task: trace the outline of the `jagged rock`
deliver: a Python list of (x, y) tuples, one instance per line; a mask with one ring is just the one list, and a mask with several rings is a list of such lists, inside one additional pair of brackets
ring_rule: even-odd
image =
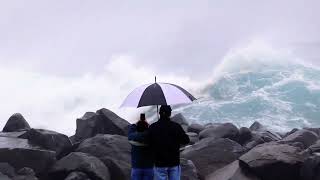
[(0, 180), (12, 180), (12, 179), (8, 177), (9, 176), (2, 174), (0, 171)]
[(304, 162), (301, 168), (300, 172), (301, 176), (301, 180), (319, 180), (320, 178), (320, 155), (315, 155), (308, 157)]
[(239, 131), (239, 136), (237, 142), (242, 145), (251, 140), (252, 138), (252, 134), (249, 128), (243, 127), (241, 127)]
[(184, 116), (180, 113), (177, 114), (171, 117), (171, 121), (175, 122), (181, 125), (188, 125), (188, 123)]
[(267, 130), (265, 126), (264, 126), (260, 123), (256, 121), (248, 128), (252, 131), (266, 131)]
[(317, 142), (315, 143), (308, 148), (309, 151), (310, 149), (311, 153), (313, 153), (320, 152), (320, 140), (317, 140), (319, 141), (315, 141)]
[(90, 180), (86, 174), (82, 172), (75, 171), (75, 172), (70, 173), (65, 179), (66, 180)]
[(304, 148), (306, 148), (310, 146), (315, 143), (318, 139), (318, 135), (311, 131), (307, 130), (299, 130), (295, 132), (286, 137), (279, 142), (284, 143), (294, 143), (299, 142), (303, 144), (304, 146)]
[(236, 140), (239, 134), (239, 131), (237, 127), (231, 123), (226, 123), (219, 125), (210, 127), (200, 132), (199, 137), (201, 139), (209, 137), (213, 137), (217, 139), (220, 138), (230, 138), (228, 139)]
[(22, 169), (18, 170), (17, 174), (21, 175), (34, 176), (36, 175), (33, 169), (27, 167), (23, 167), (25, 168), (20, 168)]
[(99, 134), (92, 138), (87, 139), (82, 142), (76, 150), (78, 152), (82, 152), (90, 154), (97, 157), (103, 161), (104, 163), (110, 170), (111, 177), (117, 177), (118, 180), (123, 180), (118, 177), (125, 177), (124, 180), (130, 179), (131, 159), (131, 146), (125, 136), (104, 134), (106, 135)]
[(187, 131), (189, 132), (193, 132), (198, 134), (206, 128), (202, 125), (194, 123), (190, 124), (192, 125), (189, 125)]
[(303, 129), (311, 131), (318, 135), (320, 138), (320, 128), (310, 128), (307, 127), (303, 128)]
[(36, 174), (44, 171), (49, 167), (55, 162), (55, 157), (56, 153), (52, 151), (44, 150), (40, 148), (29, 143), (28, 140), (24, 139), (4, 137), (0, 137), (0, 162), (7, 162), (16, 169), (19, 169), (25, 167), (29, 167), (35, 170)]
[(17, 132), (0, 132), (0, 137), (10, 137), (17, 138), (26, 133), (28, 131), (19, 131)]
[(30, 129), (30, 127), (28, 123), (20, 113), (16, 113), (12, 115), (7, 122), (4, 128), (3, 127), (3, 132), (11, 132), (23, 130)]
[(259, 180), (261, 179), (255, 176), (255, 175), (251, 173), (246, 169), (240, 167), (239, 165), (239, 161), (237, 160), (226, 166), (220, 169), (209, 175), (204, 179), (207, 180)]
[(198, 173), (197, 175), (197, 170), (195, 166), (191, 160), (187, 160), (187, 159), (182, 158), (180, 159), (181, 173), (181, 180), (199, 180)]
[(192, 160), (198, 171), (199, 175), (202, 179), (209, 174), (222, 167), (234, 161), (244, 153), (244, 148), (240, 145), (232, 140), (223, 138), (217, 139), (214, 137), (209, 137), (211, 138), (206, 138), (189, 147), (185, 148), (185, 150), (181, 153), (181, 157)]
[(293, 129), (289, 132), (287, 132), (284, 136), (284, 138), (294, 133), (300, 129), (295, 128)]
[(19, 175), (15, 177), (14, 176), (13, 180), (38, 180), (38, 178), (33, 175), (27, 175), (25, 176)]
[(106, 109), (101, 109), (96, 112), (97, 113), (92, 112), (88, 112), (81, 118), (77, 119), (77, 127), (75, 137), (75, 141), (80, 141), (94, 136), (98, 134), (115, 134), (127, 136), (129, 123), (125, 120), (121, 118), (117, 115), (111, 111)]
[(65, 155), (69, 152), (72, 147), (72, 145), (69, 139), (66, 135), (56, 132), (48, 130), (40, 129), (31, 129), (27, 131), (27, 132), (20, 136), (20, 138), (28, 139), (30, 143), (39, 146), (44, 149), (55, 151), (58, 158), (59, 158)]
[(85, 173), (91, 178), (89, 179), (100, 180), (110, 180), (110, 176), (108, 168), (104, 165), (102, 161), (95, 157), (88, 154), (83, 153), (79, 152), (74, 152), (64, 157), (55, 163), (51, 169), (49, 173), (52, 180), (55, 179), (63, 179), (67, 177), (70, 172), (76, 171), (80, 171)]
[(277, 179), (286, 180), (299, 180), (299, 173), (300, 167), (303, 161), (303, 156), (299, 154), (301, 149), (285, 144), (280, 144), (273, 142), (269, 143), (265, 143), (257, 146), (239, 158), (239, 160), (243, 162), (243, 166), (249, 168), (257, 175), (264, 180), (273, 180)]
[(16, 175), (15, 170), (11, 165), (5, 162), (1, 162), (0, 165), (0, 173), (1, 173), (11, 178), (15, 176)]
[(189, 144), (192, 144), (190, 145), (194, 144), (199, 141), (199, 138), (197, 133), (189, 132), (185, 133), (189, 136), (190, 142)]

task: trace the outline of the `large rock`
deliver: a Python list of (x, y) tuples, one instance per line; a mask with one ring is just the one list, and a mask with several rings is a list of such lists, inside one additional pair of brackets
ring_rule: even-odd
[(303, 164), (301, 170), (300, 175), (301, 173), (301, 180), (319, 180), (320, 178), (320, 155), (315, 155), (308, 157)]
[(200, 177), (202, 179), (216, 170), (234, 161), (243, 154), (244, 150), (242, 146), (235, 142), (229, 139), (219, 138), (221, 139), (216, 139), (215, 137), (211, 138), (206, 138), (198, 142), (192, 146), (188, 147), (181, 153), (181, 157), (191, 160), (195, 165), (199, 173)]
[(71, 173), (64, 179), (67, 180), (90, 180), (89, 178), (85, 173), (76, 171)]
[(265, 131), (268, 129), (260, 123), (256, 121), (248, 128), (252, 131)]
[(315, 143), (318, 139), (318, 135), (311, 131), (307, 130), (299, 130), (289, 135), (280, 141), (282, 143), (294, 143), (299, 142), (303, 144), (304, 146), (304, 148), (306, 148), (310, 146)]
[(67, 154), (72, 147), (71, 141), (69, 140), (68, 136), (67, 136), (63, 134), (48, 130), (38, 129), (30, 129), (25, 133), (20, 136), (20, 138), (28, 139), (30, 143), (37, 145), (44, 149), (55, 151), (58, 158), (59, 158)]
[(7, 122), (4, 128), (3, 127), (3, 132), (11, 132), (23, 130), (30, 129), (30, 127), (28, 123), (20, 113), (16, 113), (12, 115)]
[(199, 139), (198, 134), (197, 134), (193, 132), (189, 132), (185, 133), (189, 136), (190, 142), (189, 144), (192, 144), (190, 145), (194, 144), (199, 141)]
[(12, 180), (12, 179), (8, 177), (9, 176), (2, 174), (0, 171), (0, 180)]
[(193, 132), (198, 134), (206, 128), (202, 125), (195, 123), (191, 123), (193, 124), (189, 125), (187, 131), (189, 132)]
[(54, 151), (44, 150), (40, 148), (29, 143), (28, 140), (24, 139), (4, 137), (0, 137), (0, 162), (6, 162), (8, 163), (16, 169), (19, 169), (25, 167), (29, 167), (33, 169), (36, 173), (40, 173), (46, 170), (55, 162), (55, 158), (56, 154)]
[(197, 170), (195, 166), (191, 160), (187, 160), (187, 159), (182, 158), (180, 159), (181, 171), (181, 180), (199, 180), (198, 173), (197, 175)]
[(181, 125), (188, 125), (188, 122), (185, 118), (181, 113), (179, 113), (171, 117), (171, 121), (175, 122)]
[(252, 138), (252, 134), (249, 128), (243, 127), (241, 127), (239, 131), (239, 138), (238, 136), (237, 142), (242, 145), (251, 140)]
[(122, 135), (126, 136), (128, 132), (128, 127), (130, 124), (125, 120), (121, 118), (111, 111), (106, 109), (101, 109), (96, 112), (97, 113), (92, 112), (88, 112), (81, 118), (77, 119), (77, 127), (75, 137), (75, 141), (80, 141), (94, 136), (98, 134), (115, 134)]
[(257, 146), (239, 158), (239, 160), (243, 162), (243, 166), (249, 168), (257, 175), (264, 180), (273, 180), (277, 179), (286, 180), (299, 180), (299, 173), (300, 167), (303, 161), (303, 156), (299, 154), (301, 149), (285, 144), (280, 144), (273, 142), (269, 143), (265, 143)]
[(246, 169), (240, 167), (239, 165), (239, 161), (237, 160), (226, 166), (220, 169), (209, 175), (204, 179), (207, 180), (259, 180), (261, 179), (255, 176), (255, 175), (251, 173)]
[(78, 147), (76, 150), (78, 152), (82, 152), (90, 154), (97, 157), (103, 161), (106, 166), (110, 169), (111, 179), (123, 180), (130, 179), (131, 159), (131, 146), (128, 141), (127, 137), (118, 135), (110, 135), (108, 134), (104, 135), (100, 134), (94, 137), (84, 140)]
[(0, 137), (8, 137), (19, 138), (19, 137), (27, 132), (25, 129), (25, 131), (23, 130), (24, 131), (10, 132), (0, 132)]
[(63, 179), (67, 177), (70, 172), (76, 171), (80, 171), (85, 173), (91, 178), (89, 179), (100, 180), (110, 180), (110, 176), (108, 168), (97, 158), (88, 154), (83, 153), (79, 152), (75, 152), (68, 155), (55, 163), (53, 167), (51, 168), (50, 172), (50, 176), (52, 180), (55, 179)]
[(320, 151), (320, 140), (317, 140), (319, 141), (315, 141), (317, 142), (315, 143), (308, 148), (308, 150), (312, 153), (317, 153), (315, 152), (319, 153)]
[(239, 131), (237, 127), (231, 123), (226, 123), (219, 125), (210, 127), (200, 132), (199, 137), (201, 139), (209, 137), (213, 137), (217, 139), (220, 138), (230, 138), (228, 139), (236, 140), (239, 134)]
[(15, 176), (16, 175), (15, 170), (11, 165), (5, 162), (1, 162), (0, 165), (0, 173), (1, 173), (11, 178)]

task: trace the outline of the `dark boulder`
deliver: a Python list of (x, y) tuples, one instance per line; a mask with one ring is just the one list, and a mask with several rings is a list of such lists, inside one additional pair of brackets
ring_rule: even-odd
[(199, 179), (196, 167), (195, 166), (191, 160), (187, 160), (187, 159), (182, 158), (180, 159), (181, 173), (181, 180), (199, 180)]
[(198, 134), (206, 128), (202, 125), (194, 123), (190, 124), (192, 125), (189, 125), (187, 131), (189, 132), (193, 132)]
[(188, 122), (185, 118), (181, 113), (179, 113), (171, 117), (171, 121), (175, 122), (181, 125), (188, 125)]
[(0, 132), (0, 137), (8, 137), (17, 138), (26, 133), (28, 131), (24, 130), (23, 131), (11, 132)]
[(260, 178), (249, 172), (249, 170), (240, 167), (239, 165), (239, 161), (237, 160), (222, 168), (209, 175), (204, 179), (207, 180), (260, 180)]
[(245, 127), (241, 127), (239, 131), (239, 135), (237, 141), (237, 142), (242, 145), (251, 140), (252, 138), (252, 134), (250, 129)]
[(11, 165), (5, 162), (1, 162), (0, 165), (0, 173), (1, 173), (11, 178), (15, 176), (16, 175), (15, 170)]
[(117, 177), (118, 180), (122, 180), (121, 176), (125, 178), (123, 180), (129, 179), (130, 179), (131, 159), (131, 146), (125, 136), (104, 134), (106, 135), (99, 134), (92, 138), (87, 139), (82, 142), (78, 147), (76, 151), (90, 154), (97, 157), (110, 169), (110, 173), (111, 177)]
[(44, 150), (40, 148), (29, 143), (27, 139), (12, 138), (4, 137), (0, 137), (0, 162), (7, 162), (16, 169), (19, 169), (25, 167), (29, 167), (33, 169), (36, 173), (40, 173), (46, 170), (55, 162), (55, 158), (56, 154), (54, 151)]
[(286, 144), (280, 144), (273, 142), (269, 143), (265, 143), (257, 146), (239, 158), (242, 163), (239, 165), (244, 165), (242, 166), (251, 170), (263, 180), (273, 180), (277, 179), (286, 180), (299, 180), (299, 171), (304, 157), (300, 153), (300, 149)]
[(310, 128), (306, 127), (302, 129), (308, 130), (315, 133), (320, 137), (320, 128)]
[(91, 178), (89, 179), (100, 180), (110, 180), (110, 176), (108, 168), (97, 158), (88, 154), (83, 153), (79, 152), (74, 152), (64, 157), (55, 163), (52, 168), (51, 168), (49, 173), (52, 180), (61, 179), (63, 179), (67, 177), (69, 173), (73, 172), (74, 171), (80, 171), (85, 173)]
[(308, 157), (304, 162), (301, 168), (300, 175), (301, 173), (301, 180), (319, 180), (320, 178), (320, 156), (318, 155), (314, 155), (309, 157)]
[(320, 140), (317, 140), (319, 141), (315, 141), (317, 142), (315, 143), (308, 148), (308, 150), (312, 153), (319, 153), (320, 151)]
[(0, 180), (12, 180), (12, 179), (8, 177), (9, 176), (2, 174), (0, 171)]
[(90, 180), (88, 176), (84, 173), (83, 172), (75, 171), (76, 172), (72, 172), (64, 179), (67, 180)]
[(248, 128), (252, 131), (265, 131), (268, 129), (260, 123), (256, 121)]
[(20, 136), (20, 138), (28, 139), (30, 143), (39, 146), (44, 149), (55, 151), (58, 158), (59, 158), (65, 155), (69, 152), (72, 147), (71, 141), (69, 140), (68, 136), (65, 135), (60, 133), (48, 130), (38, 129), (31, 129), (27, 131), (27, 132)]
[(201, 139), (211, 137), (213, 137), (217, 139), (220, 138), (228, 138), (234, 140), (236, 140), (239, 134), (239, 131), (237, 127), (231, 123), (224, 123), (224, 124), (213, 126), (210, 127), (200, 132), (199, 137)]
[(213, 172), (234, 161), (244, 153), (244, 148), (236, 142), (229, 139), (219, 138), (221, 139), (211, 138), (206, 138), (189, 147), (185, 148), (185, 150), (181, 153), (181, 157), (192, 161), (196, 167), (198, 171), (199, 175), (202, 179)]
[(101, 109), (96, 112), (97, 113), (92, 112), (88, 112), (81, 118), (77, 119), (77, 127), (75, 137), (75, 141), (80, 141), (94, 136), (98, 134), (115, 134), (127, 136), (129, 123), (125, 120), (121, 118), (117, 115), (111, 111), (106, 109)]
[(7, 122), (4, 128), (3, 127), (3, 132), (11, 132), (23, 130), (30, 129), (30, 127), (28, 123), (23, 116), (19, 113), (16, 113), (12, 115)]
[(281, 143), (285, 143), (287, 144), (299, 142), (303, 144), (304, 146), (304, 148), (306, 148), (310, 146), (315, 143), (318, 139), (318, 135), (311, 131), (307, 130), (299, 130), (289, 135), (280, 141)]
[(190, 143), (191, 145), (194, 144), (199, 141), (199, 139), (198, 134), (192, 132), (188, 132), (186, 133), (189, 137), (190, 141), (189, 145)]

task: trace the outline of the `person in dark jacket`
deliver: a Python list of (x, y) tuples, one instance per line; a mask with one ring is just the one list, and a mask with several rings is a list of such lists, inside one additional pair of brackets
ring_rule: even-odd
[(154, 171), (153, 169), (154, 165), (153, 154), (151, 151), (150, 146), (148, 146), (147, 141), (148, 132), (147, 132), (149, 125), (146, 121), (145, 117), (145, 113), (140, 115), (140, 120), (135, 124), (131, 125), (129, 128), (128, 139), (132, 147), (131, 152), (131, 159), (132, 167), (131, 176), (131, 180), (153, 180), (154, 176)]
[(180, 125), (170, 120), (171, 112), (172, 110), (170, 106), (164, 105), (160, 107), (159, 115), (160, 113), (160, 119), (156, 122), (150, 125), (149, 129), (149, 133), (148, 140), (155, 157), (155, 178), (158, 180), (180, 180), (181, 173), (180, 160), (180, 146), (188, 144), (190, 140)]

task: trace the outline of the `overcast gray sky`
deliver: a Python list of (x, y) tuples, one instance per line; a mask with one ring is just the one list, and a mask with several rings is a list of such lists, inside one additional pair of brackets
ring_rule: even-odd
[(156, 1), (139, 0), (135, 1), (114, 1), (98, 0), (94, 1), (82, 0), (60, 0), (56, 1), (36, 0), (12, 0), (0, 2), (0, 63), (18, 66), (22, 64), (26, 68), (41, 72), (62, 75), (77, 75), (87, 72), (98, 72), (103, 70), (103, 66), (115, 55), (126, 55), (135, 57), (135, 62), (142, 66), (153, 66), (160, 71), (174, 71), (181, 74), (189, 74), (195, 70), (197, 77), (204, 77), (213, 69), (213, 65), (221, 59), (229, 49), (238, 44), (243, 43), (257, 36), (270, 39), (284, 45), (294, 45), (298, 51), (319, 50), (320, 39), (319, 35), (320, 29), (319, 15), (320, 1), (314, 0), (270, 0), (266, 1), (244, 0), (237, 1), (225, 0), (195, 1), (191, 0), (175, 1), (168, 0)]
[[(0, 79), (2, 86), (0, 95), (2, 102), (0, 114), (0, 124), (4, 124), (9, 116), (15, 112), (20, 112), (25, 115), (32, 125), (43, 127), (49, 126), (55, 130), (69, 133), (75, 129), (75, 119), (87, 111), (103, 107), (117, 107), (128, 91), (138, 84), (153, 80), (153, 75), (161, 75), (176, 82), (190, 82), (190, 80), (204, 80), (211, 74), (214, 68), (231, 48), (239, 46), (257, 38), (268, 40), (275, 47), (285, 47), (302, 57), (315, 63), (319, 62), (320, 42), (320, 0), (267, 0), (263, 1), (251, 0), (210, 0), (206, 1), (194, 0), (164, 0), (158, 1), (142, 0), (114, 1), (100, 0), (0, 0)], [(62, 130), (57, 120), (69, 123)]]

